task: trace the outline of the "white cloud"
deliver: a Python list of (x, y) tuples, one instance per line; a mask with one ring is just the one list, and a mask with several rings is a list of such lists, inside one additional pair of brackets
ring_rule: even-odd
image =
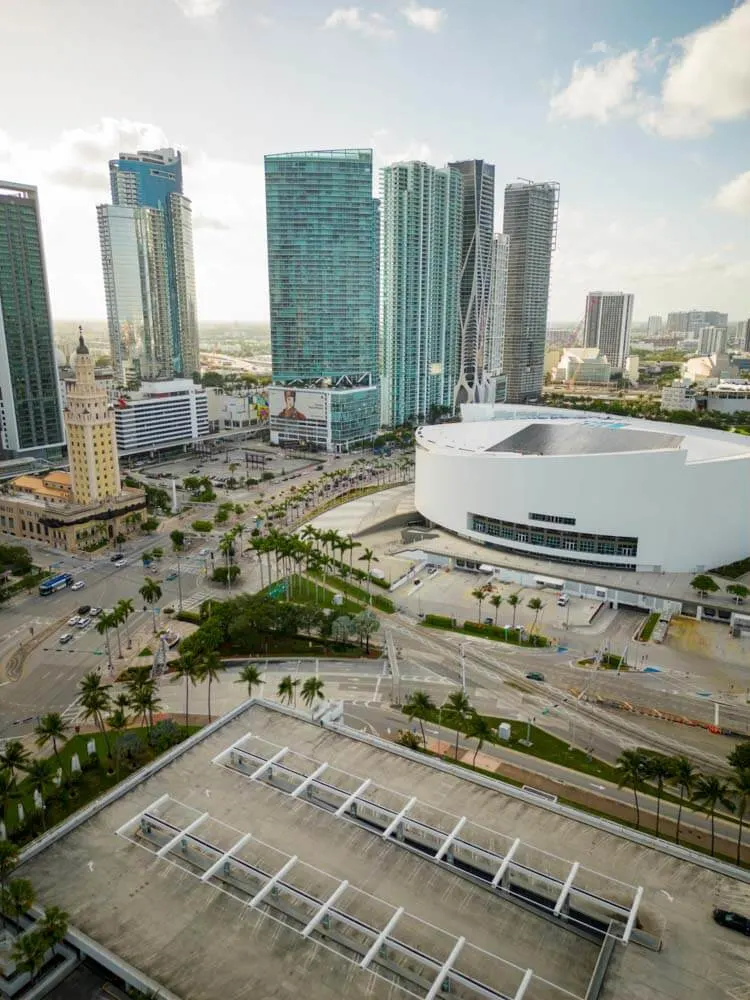
[(337, 28), (341, 27), (366, 36), (383, 38), (392, 37), (395, 33), (388, 23), (386, 18), (382, 14), (375, 12), (362, 12), (360, 7), (336, 8), (329, 14), (324, 23), (324, 28)]
[(632, 50), (619, 56), (604, 59), (595, 65), (584, 66), (579, 63), (574, 64), (571, 80), (567, 87), (553, 95), (550, 102), (550, 109), (553, 117), (573, 119), (591, 118), (601, 123), (605, 123), (614, 117), (632, 115), (639, 104), (636, 86), (639, 75), (637, 50)]
[(218, 13), (223, 4), (223, 0), (175, 0), (175, 2), (185, 16), (192, 19), (208, 18), (213, 16)]
[(715, 204), (725, 211), (740, 215), (750, 214), (750, 170), (736, 176), (720, 188), (715, 199)]
[(416, 3), (413, 3), (400, 11), (412, 27), (429, 32), (435, 33), (439, 31), (445, 21), (446, 15), (444, 9), (424, 6), (420, 6)]
[(716, 123), (742, 119), (750, 114), (750, 1), (744, 0), (725, 17), (671, 43), (678, 51), (671, 61), (661, 82), (659, 94), (647, 95), (639, 85), (642, 76), (656, 70), (665, 57), (666, 48), (654, 39), (642, 50), (632, 50), (617, 56), (607, 55), (611, 50), (605, 42), (595, 42), (590, 52), (605, 54), (597, 63), (586, 65), (575, 62), (569, 85), (552, 96), (549, 106), (554, 117), (574, 119), (590, 118), (601, 123), (620, 118), (635, 117), (644, 129), (669, 138), (693, 137), (709, 134)]

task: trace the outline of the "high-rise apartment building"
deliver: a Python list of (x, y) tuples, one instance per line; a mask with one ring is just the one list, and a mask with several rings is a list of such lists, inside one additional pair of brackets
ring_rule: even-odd
[(662, 332), (663, 321), (661, 315), (652, 315), (648, 317), (647, 326), (647, 337), (653, 337), (657, 336)]
[(559, 185), (555, 182), (523, 182), (508, 184), (505, 189), (503, 231), (509, 238), (507, 298), (503, 352), (503, 370), (507, 378), (507, 402), (522, 402), (538, 399), (542, 388), (551, 260), (551, 255), (556, 243)]
[(0, 454), (6, 457), (51, 456), (59, 453), (64, 440), (37, 190), (32, 186), (0, 181)]
[(378, 348), (378, 202), (372, 196), (372, 150), (346, 149), (266, 155), (265, 172), (273, 388), (269, 394), (271, 441), (341, 451), (373, 437), (379, 427)]
[(435, 408), (452, 410), (458, 377), (458, 365), (460, 346), (460, 299), (462, 252), (462, 179), (460, 171), (449, 167), (439, 169), (422, 162), (403, 162), (383, 168), (381, 175), (382, 223), (381, 252), (381, 336), (382, 350), (381, 423), (391, 426), (429, 419)]
[(192, 231), (192, 209), (190, 200), (183, 195), (181, 154), (169, 148), (132, 154), (123, 153), (110, 163), (111, 205), (99, 205), (97, 210), (112, 359), (117, 377), (125, 384), (138, 384), (142, 380), (189, 376), (200, 367)]
[(725, 353), (727, 348), (727, 327), (705, 326), (698, 329), (698, 354), (701, 356), (707, 356)]
[(490, 297), (484, 358), (485, 379), (488, 389), (486, 402), (504, 402), (507, 390), (507, 381), (502, 373), (503, 348), (505, 332), (505, 320), (507, 300), (508, 265), (510, 239), (505, 233), (495, 233), (493, 238), (490, 291)]
[(677, 332), (687, 333), (697, 336), (701, 328), (705, 326), (728, 327), (728, 314), (710, 310), (706, 311), (693, 310), (685, 312), (668, 313), (666, 333)]
[(495, 401), (484, 371), (491, 294), (494, 214), (495, 167), (481, 160), (470, 160), (450, 163), (449, 168), (458, 171), (462, 180), (462, 198), (461, 261), (460, 268), (458, 381), (455, 390), (455, 403)]
[(750, 318), (744, 322), (742, 330), (740, 334), (739, 342), (742, 350), (746, 352), (750, 352)]
[(634, 298), (632, 294), (620, 292), (604, 292), (598, 291), (587, 294), (584, 324), (584, 347), (591, 348), (596, 347), (607, 359), (613, 371), (622, 371), (629, 353), (631, 324)]

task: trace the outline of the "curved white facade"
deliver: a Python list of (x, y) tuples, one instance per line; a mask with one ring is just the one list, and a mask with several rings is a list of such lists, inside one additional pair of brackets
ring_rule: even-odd
[(640, 571), (697, 573), (750, 555), (750, 438), (680, 425), (532, 407), (497, 407), (495, 420), (421, 427), (417, 433), (415, 494), (417, 510), (427, 519), (466, 538), (536, 558)]

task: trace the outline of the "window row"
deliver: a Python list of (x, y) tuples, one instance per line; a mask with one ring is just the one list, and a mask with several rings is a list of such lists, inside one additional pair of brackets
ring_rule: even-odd
[(607, 555), (633, 557), (637, 556), (638, 540), (632, 537), (623, 537), (564, 531), (505, 521), (474, 514), (469, 514), (469, 527), (473, 530), (486, 535), (524, 544), (569, 551), (586, 552)]

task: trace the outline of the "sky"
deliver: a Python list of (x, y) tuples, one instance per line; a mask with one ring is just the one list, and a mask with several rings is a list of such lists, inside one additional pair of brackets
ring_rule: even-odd
[(53, 312), (56, 319), (105, 318), (95, 205), (109, 200), (108, 160), (120, 152), (172, 144), (184, 151), (184, 193), (192, 199), (199, 318), (204, 321), (263, 320), (268, 316), (263, 165), (265, 153), (338, 147), (373, 147), (377, 167), (396, 160), (421, 159), (439, 166), (452, 159), (483, 158), (496, 165), (496, 228), (502, 228), (502, 188), (514, 179), (557, 180), (561, 188), (557, 247), (553, 259), (549, 313), (552, 321), (580, 320), (589, 289), (633, 291), (636, 318), (690, 308), (727, 310), (733, 320), (750, 317), (750, 1), (714, 0), (434, 0), (436, 7), (413, 0), (358, 0), (357, 7), (331, 0), (0, 0), (4, 46), (0, 69), (0, 180), (38, 184)]

